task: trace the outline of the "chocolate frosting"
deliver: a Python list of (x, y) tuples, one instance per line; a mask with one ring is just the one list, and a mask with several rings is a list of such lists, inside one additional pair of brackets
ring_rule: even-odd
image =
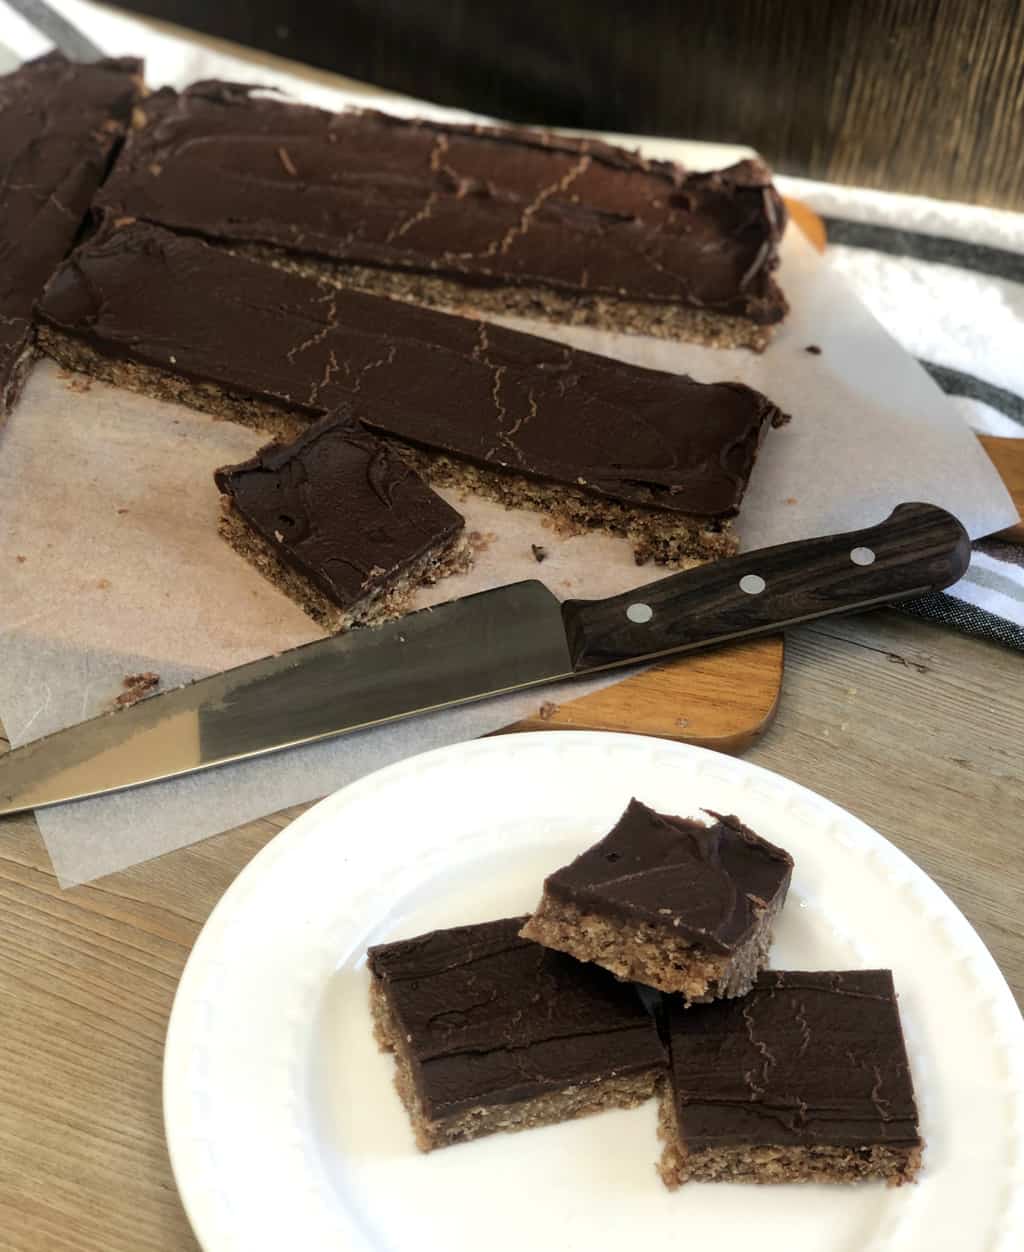
[(773, 323), (785, 316), (786, 302), (772, 277), (786, 212), (764, 165), (750, 160), (711, 174), (688, 174), (676, 165), (648, 160), (598, 141), (562, 137), (536, 131), (442, 124), (356, 111), (337, 114), (251, 95), (251, 87), (204, 81), (182, 93), (159, 91), (144, 104), (149, 125), (133, 135), (99, 202), (115, 215), (129, 215), (217, 240), (266, 244), (336, 261), (437, 273), (470, 283), (523, 285), (686, 305)]
[(765, 906), (787, 891), (793, 864), (791, 857), (744, 826), (736, 817), (713, 815), (717, 820), (709, 826), (685, 818), (659, 814), (634, 798), (614, 827), (603, 839), (546, 879), (545, 890), (555, 898), (579, 906), (583, 911), (652, 925), (677, 938), (728, 955), (749, 936)]
[(914, 1095), (891, 973), (884, 969), (846, 972), (762, 972), (748, 996), (688, 1009), (673, 1001), (669, 1015), (671, 1071), (680, 1141), (692, 1151), (722, 1146), (827, 1146), (857, 1148), (886, 1144), (914, 1146), (920, 1143)]
[(314, 415), (346, 405), (364, 426), (386, 435), (503, 471), (570, 485), (611, 499), (699, 516), (726, 517), (737, 512), (765, 429), (786, 419), (763, 395), (739, 383), (701, 384), (686, 376), (644, 369), (493, 325), (322, 284), (144, 224), (106, 229), (75, 252), (49, 284), (37, 309), (40, 319), (84, 340), (101, 353), (153, 365)]
[(411, 1061), (418, 1094), (430, 1118), (450, 1116), (477, 1105), (503, 1105), (615, 1074), (626, 1075), (663, 1067), (666, 1059), (654, 1025), (633, 989), (594, 965), (580, 963), (518, 937), (525, 916), (437, 931), (416, 938), (370, 948), (367, 963), (380, 982)]
[(32, 307), (46, 280), (71, 247), (113, 151), (124, 132), (139, 85), (141, 62), (131, 59), (105, 60), (86, 65), (70, 63), (60, 52), (52, 52), (0, 79), (0, 397), (5, 393), (13, 371), (28, 343)]
[(218, 489), (230, 497), (241, 516), (272, 546), (281, 560), (299, 571), (335, 603), (346, 608), (382, 584), (390, 582), (416, 558), (453, 536), (463, 525), (463, 518), (433, 491), (387, 445), (344, 419), (327, 417), (318, 422), (288, 446), (269, 445), (247, 462), (215, 471)]

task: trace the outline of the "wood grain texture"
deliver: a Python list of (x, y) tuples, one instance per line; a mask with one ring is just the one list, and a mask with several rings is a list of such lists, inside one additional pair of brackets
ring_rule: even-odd
[[(995, 465), (1020, 514), (1024, 517), (1024, 439), (979, 435), (978, 438)], [(1000, 532), (997, 537), (1024, 544), (1024, 520)]]
[(407, 94), (515, 121), (625, 132), (682, 136), (754, 145), (782, 172), (1020, 209), (1024, 202), (1024, 5), (1007, 0), (690, 0), (654, 0), (626, 8), (617, 0), (520, 0), (514, 5), (458, 0), (441, 5), (394, 0), (351, 0), (311, 7), (298, 21), (293, 0), (129, 0), (126, 7)]
[[(954, 515), (927, 503), (902, 503), (885, 520), (874, 526), (842, 534), (795, 541), (745, 553), (666, 577), (642, 589), (599, 600), (564, 602), (562, 609), (574, 670), (727, 641), (838, 613), (842, 613), (943, 589), (961, 578), (970, 564), (971, 548), (967, 534)], [(864, 564), (851, 559), (858, 550), (864, 554)], [(749, 579), (756, 584), (747, 591), (743, 585)], [(639, 621), (630, 617), (635, 611), (643, 615)]]
[[(160, 1106), (162, 1042), (173, 993), (187, 954), (207, 914), (241, 868), (300, 809), (294, 809), (85, 887), (60, 892), (31, 818), (0, 819), (0, 1012), (3, 1024), (0, 1072), (0, 1245), (4, 1252), (197, 1252), (168, 1170)], [(1020, 838), (1020, 814), (1024, 809), (1024, 705), (1018, 656), (1007, 650), (882, 611), (795, 629), (789, 636), (786, 687), (775, 723), (752, 749), (748, 759), (791, 777), (850, 809), (899, 845), (942, 885), (980, 931), (1024, 1006), (1024, 845)]]
[(659, 665), (589, 695), (559, 706), (542, 701), (537, 714), (516, 724), (509, 730), (601, 730), (642, 734), (687, 742), (733, 754), (743, 753), (767, 729), (778, 707), (784, 670), (784, 637), (774, 636), (726, 646)]

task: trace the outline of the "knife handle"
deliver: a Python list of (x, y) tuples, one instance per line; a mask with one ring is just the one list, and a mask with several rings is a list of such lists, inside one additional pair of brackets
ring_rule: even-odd
[(904, 502), (880, 525), (849, 533), (792, 542), (717, 561), (602, 601), (567, 600), (561, 608), (575, 671), (694, 649), (761, 633), (824, 616), (853, 611), (941, 589), (960, 579), (968, 567), (971, 553), (969, 537), (958, 519), (934, 505)]

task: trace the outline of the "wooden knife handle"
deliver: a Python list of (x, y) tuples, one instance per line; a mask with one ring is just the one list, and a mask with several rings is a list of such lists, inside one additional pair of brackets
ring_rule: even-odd
[(827, 615), (848, 612), (941, 589), (960, 579), (970, 562), (970, 541), (960, 522), (948, 512), (928, 504), (908, 503), (899, 505), (885, 522), (865, 530), (783, 544), (719, 561), (669, 577), (627, 593), (600, 601), (567, 601), (561, 606), (575, 671), (685, 651), (769, 631)]

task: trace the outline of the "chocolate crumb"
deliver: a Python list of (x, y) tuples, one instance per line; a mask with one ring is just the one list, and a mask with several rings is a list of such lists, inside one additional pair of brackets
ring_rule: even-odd
[(821, 347), (812, 343), (811, 345), (806, 346), (805, 351), (810, 354), (815, 355), (821, 355), (822, 351)]
[(154, 690), (160, 684), (160, 675), (154, 672), (149, 671), (141, 673), (125, 675), (122, 684), (125, 690), (114, 699), (115, 707), (127, 707), (136, 703)]
[(531, 544), (531, 549), (533, 556), (537, 563), (541, 563), (546, 559), (548, 554), (547, 549), (540, 545), (535, 544)]
[(539, 717), (543, 720), (550, 720), (559, 709), (559, 704), (545, 700), (541, 705), (538, 712)]
[(111, 587), (111, 583), (109, 579), (105, 578), (101, 578), (96, 582), (96, 587), (101, 590), (106, 590)]
[(123, 515), (128, 514), (130, 510), (126, 507), (121, 507), (116, 510), (118, 515)]
[(23, 555), (17, 554), (15, 559), (18, 564), (26, 564), (27, 558)]
[(790, 496), (790, 497), (785, 498), (784, 503), (787, 505), (794, 505), (798, 503), (798, 499), (795, 497)]

